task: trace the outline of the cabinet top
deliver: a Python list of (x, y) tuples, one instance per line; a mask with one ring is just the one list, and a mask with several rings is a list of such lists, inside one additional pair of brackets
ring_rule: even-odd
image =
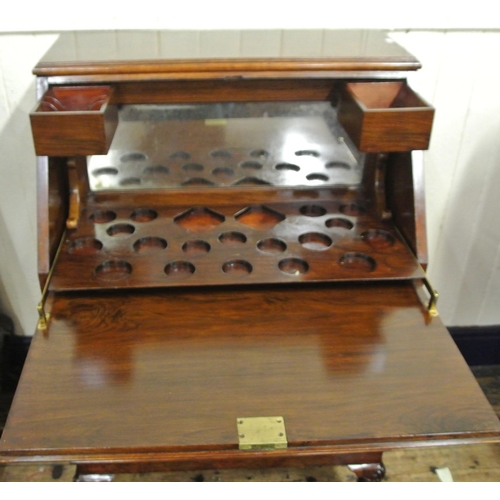
[(410, 71), (421, 68), (418, 60), (395, 42), (384, 31), (366, 30), (273, 30), (223, 31), (83, 31), (62, 33), (34, 69), (37, 76), (171, 74), (183, 78), (198, 78), (208, 74), (225, 76), (245, 73), (265, 76), (321, 74), (325, 75), (346, 72), (387, 72)]

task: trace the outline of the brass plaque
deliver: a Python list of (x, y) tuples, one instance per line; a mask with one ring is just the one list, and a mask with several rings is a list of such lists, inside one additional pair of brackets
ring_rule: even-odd
[(279, 416), (271, 417), (253, 417), (237, 418), (237, 424), (239, 443), (239, 449), (244, 450), (269, 449), (283, 449), (288, 447), (285, 426), (283, 417)]

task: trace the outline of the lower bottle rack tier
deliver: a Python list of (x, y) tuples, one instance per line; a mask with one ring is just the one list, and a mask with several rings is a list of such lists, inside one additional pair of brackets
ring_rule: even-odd
[(156, 206), (144, 207), (116, 206), (112, 207), (90, 206), (84, 212), (78, 228), (68, 234), (57, 263), (51, 284), (52, 290), (72, 290), (118, 288), (194, 286), (355, 280), (423, 278), (423, 272), (415, 258), (390, 222), (380, 220), (373, 207), (357, 199), (354, 191), (326, 201), (309, 200), (297, 202), (260, 205), (181, 206), (175, 207)]

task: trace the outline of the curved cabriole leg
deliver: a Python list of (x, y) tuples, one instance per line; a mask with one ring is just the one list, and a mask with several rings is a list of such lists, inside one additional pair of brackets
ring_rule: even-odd
[(349, 469), (356, 474), (358, 482), (378, 482), (382, 480), (385, 476), (385, 468), (382, 462), (378, 463), (354, 464), (348, 466)]

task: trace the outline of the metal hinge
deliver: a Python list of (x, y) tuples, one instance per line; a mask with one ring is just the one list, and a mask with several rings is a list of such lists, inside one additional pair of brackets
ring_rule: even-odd
[(239, 449), (242, 450), (284, 449), (288, 446), (284, 421), (283, 417), (278, 416), (272, 417), (253, 417), (237, 418), (237, 424), (239, 443)]

